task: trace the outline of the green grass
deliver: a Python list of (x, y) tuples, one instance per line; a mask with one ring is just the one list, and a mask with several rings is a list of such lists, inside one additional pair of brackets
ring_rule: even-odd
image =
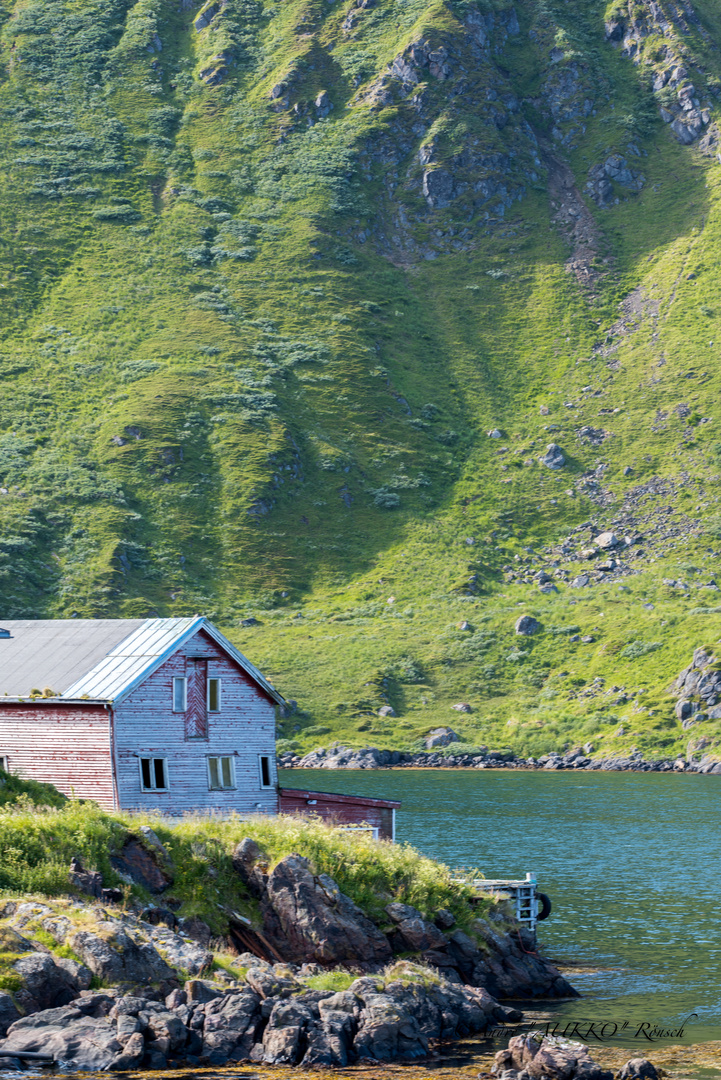
[(23, 803), (29, 806), (60, 808), (67, 804), (67, 798), (50, 784), (43, 784), (30, 779), (23, 779), (12, 774), (0, 772), (0, 807), (10, 806), (15, 807)]
[(334, 970), (308, 977), (305, 981), (306, 985), (313, 990), (340, 992), (348, 989), (357, 976), (351, 973), (341, 970)]
[[(460, 925), (468, 926), (479, 909), (470, 907), (471, 890), (452, 882), (450, 869), (418, 853), (411, 845), (392, 845), (330, 827), (317, 818), (284, 816), (218, 820), (201, 816), (189, 816), (173, 826), (153, 818), (103, 813), (94, 803), (69, 801), (61, 809), (33, 805), (28, 795), (0, 810), (0, 850), (4, 851), (0, 874), (0, 893), (63, 896), (68, 893), (68, 867), (72, 856), (78, 856), (86, 868), (101, 871), (105, 885), (122, 885), (109, 862), (111, 857), (145, 820), (151, 825), (167, 849), (175, 867), (172, 895), (181, 902), (180, 914), (205, 918), (216, 936), (225, 932), (228, 910), (239, 912), (259, 925), (260, 913), (232, 868), (232, 852), (241, 839), (250, 836), (257, 841), (270, 868), (285, 856), (294, 853), (308, 858), (314, 874), (328, 873), (346, 893), (374, 919), (385, 923), (384, 907), (393, 900), (415, 906), (430, 918), (441, 907), (452, 911)], [(151, 900), (139, 887), (133, 886), (132, 895)]]
[[(207, 614), (301, 706), (279, 734), (299, 750), (330, 741), (415, 748), (429, 728), (451, 722), (466, 743), (536, 753), (590, 741), (600, 750), (671, 756), (686, 747), (667, 688), (700, 639), (721, 637), (718, 611), (696, 584), (714, 573), (720, 463), (714, 413), (720, 390), (721, 307), (717, 297), (721, 218), (715, 160), (672, 140), (647, 90), (663, 41), (649, 37), (637, 67), (603, 41), (604, 3), (528, 1), (518, 9), (522, 32), (479, 60), (462, 26), (474, 3), (391, 2), (363, 12), (350, 32), (341, 29), (347, 10), (315, 3), (233, 0), (213, 26), (196, 33), (191, 12), (168, 0), (98, 3), (93, 0), (4, 1), (0, 8), (0, 488), (0, 587), (4, 618)], [(626, 593), (603, 585), (546, 596), (503, 580), (502, 566), (541, 550), (584, 521), (610, 522), (627, 493), (657, 478), (676, 481), (678, 490), (646, 501), (685, 512), (693, 524), (671, 550), (652, 543)], [(569, 162), (582, 193), (591, 167), (618, 151), (646, 178), (643, 189), (602, 210), (587, 202), (600, 230), (596, 269), (604, 272), (591, 297), (564, 268), (569, 247), (553, 225), (545, 168), (534, 163), (522, 122)], [(410, 42), (426, 38), (454, 54), (451, 82), (424, 75), (422, 127), (410, 97), (375, 108), (357, 102)], [(457, 166), (464, 188), (451, 205), (429, 213), (420, 190), (420, 145), (442, 165), (465, 146), (507, 156), (506, 166)], [(558, 122), (569, 147), (554, 141), (544, 86), (567, 71), (593, 106), (584, 119)], [(591, 647), (550, 631), (517, 649), (513, 626), (522, 604), (550, 627), (576, 626), (597, 638)], [(715, 49), (694, 29), (683, 45), (704, 70), (692, 78), (704, 101), (721, 75)], [(633, 328), (606, 359), (597, 352), (633, 289), (644, 299)], [(476, 170), (526, 194), (499, 213), (497, 199), (473, 210)], [(634, 693), (624, 706), (578, 695), (597, 675)], [(554, 441), (562, 444), (569, 463), (561, 474), (522, 464)], [(522, 103), (501, 128), (491, 121), (487, 90), (500, 88)], [(603, 463), (608, 506), (595, 505), (582, 478)], [(301, 112), (271, 108), (268, 93), (283, 80)], [(714, 4), (699, 0), (698, 13), (716, 43), (721, 29)], [(612, 431), (600, 448), (576, 440), (582, 423)], [(688, 599), (662, 585), (697, 566)], [(306, 124), (323, 89), (335, 106), (327, 118)], [(220, 86), (208, 80), (222, 53), (229, 61)], [(468, 70), (464, 94), (450, 94), (460, 64)], [(476, 627), (472, 642), (452, 628), (465, 617)], [(466, 699), (475, 711), (462, 719), (449, 706)], [(376, 711), (388, 701), (399, 717), (381, 721)], [(555, 45), (565, 56), (551, 71), (547, 58)]]

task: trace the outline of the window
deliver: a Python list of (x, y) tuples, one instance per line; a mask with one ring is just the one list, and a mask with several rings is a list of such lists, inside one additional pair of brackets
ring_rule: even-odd
[(160, 791), (168, 789), (167, 759), (162, 758), (140, 757), (141, 786), (144, 791)]
[(211, 757), (207, 758), (208, 766), (208, 770), (209, 790), (215, 790), (231, 789), (235, 788), (234, 762), (233, 757), (229, 756)]
[(173, 678), (173, 712), (185, 712), (187, 707), (187, 679), (184, 677)]
[(207, 681), (207, 712), (219, 712), (221, 708), (221, 679), (216, 677), (210, 677)]
[(7, 756), (0, 756), (0, 773), (8, 773), (9, 771), (8, 764), (8, 760)]
[(259, 755), (259, 762), (260, 784), (261, 788), (269, 788), (273, 786), (272, 780), (271, 759), (268, 755)]

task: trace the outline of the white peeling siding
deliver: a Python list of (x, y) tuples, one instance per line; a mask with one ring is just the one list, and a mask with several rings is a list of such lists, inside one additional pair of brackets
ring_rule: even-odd
[[(115, 735), (120, 805), (124, 809), (159, 809), (162, 813), (173, 814), (196, 811), (277, 813), (278, 799), (276, 789), (261, 789), (258, 762), (259, 754), (270, 756), (273, 784), (277, 783), (275, 767), (275, 709), (244, 672), (202, 630), (189, 640), (115, 710)], [(222, 711), (208, 714), (208, 739), (185, 739), (185, 714), (172, 712), (172, 678), (186, 676), (185, 657), (208, 658), (208, 677), (222, 678)], [(167, 759), (169, 790), (165, 792), (145, 792), (141, 791), (139, 757), (163, 757)], [(234, 756), (236, 790), (209, 791), (206, 758), (210, 756)]]

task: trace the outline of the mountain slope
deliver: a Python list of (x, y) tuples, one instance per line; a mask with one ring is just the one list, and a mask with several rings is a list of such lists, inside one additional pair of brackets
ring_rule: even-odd
[[(3, 0), (0, 90), (0, 491), (0, 577), (5, 617), (207, 612), (300, 706), (281, 733), (302, 748), (327, 739), (411, 746), (464, 700), (474, 708), (456, 726), (466, 741), (539, 751), (576, 741), (669, 754), (687, 744), (667, 689), (695, 646), (716, 641), (721, 611), (713, 611), (721, 444), (714, 434), (720, 377), (718, 109), (721, 19), (712, 0), (614, 3), (361, 0), (357, 3), (153, 0)], [(584, 557), (594, 535), (610, 528), (633, 542), (606, 555)], [(513, 625), (525, 610), (539, 618), (544, 631), (520, 639)], [(566, 464), (557, 470), (543, 463), (550, 443), (560, 446)], [(533, 575), (543, 571), (559, 591), (541, 592)], [(717, 725), (710, 721), (696, 732), (714, 743)], [(398, 719), (376, 716), (390, 702)]]

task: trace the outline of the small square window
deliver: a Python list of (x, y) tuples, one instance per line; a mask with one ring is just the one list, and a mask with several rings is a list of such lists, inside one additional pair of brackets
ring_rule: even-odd
[(168, 782), (167, 759), (162, 758), (140, 757), (140, 763), (141, 785), (143, 790), (148, 791), (159, 791), (168, 790)]
[(260, 784), (261, 788), (269, 788), (273, 787), (271, 760), (270, 756), (266, 755), (259, 755), (259, 764)]
[(208, 757), (208, 777), (210, 790), (222, 790), (235, 788), (235, 779), (234, 762), (233, 757), (230, 756)]
[(173, 687), (173, 712), (185, 712), (187, 707), (187, 679), (184, 677), (176, 677), (172, 679)]
[(217, 677), (209, 677), (207, 684), (207, 708), (208, 712), (219, 712), (221, 709), (221, 679)]

